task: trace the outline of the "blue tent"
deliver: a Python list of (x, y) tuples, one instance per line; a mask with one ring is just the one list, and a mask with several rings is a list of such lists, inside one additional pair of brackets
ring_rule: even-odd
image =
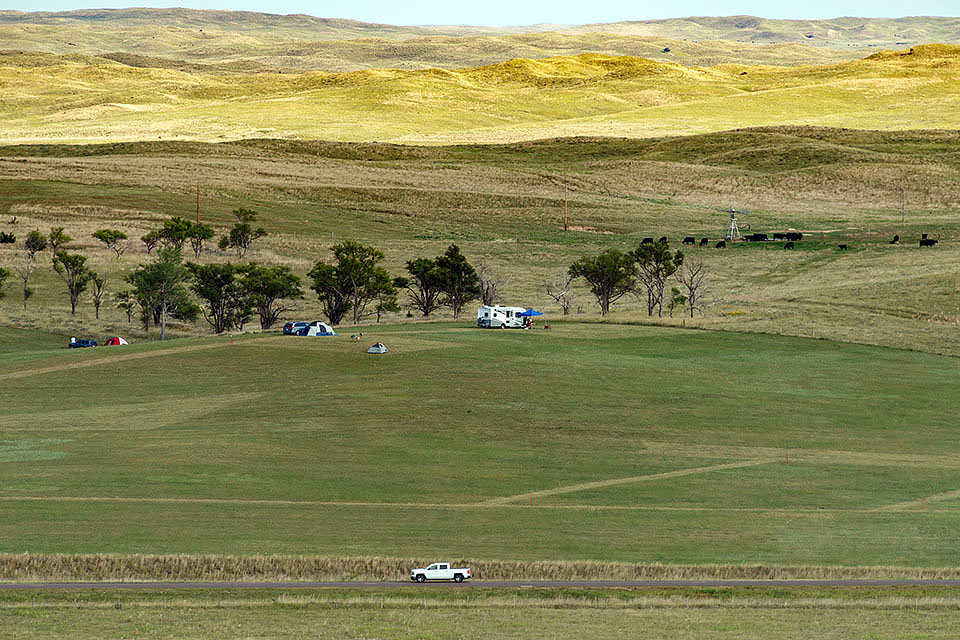
[(530, 308), (525, 311), (516, 314), (521, 317), (525, 317), (538, 316), (543, 315), (543, 313), (536, 311)]

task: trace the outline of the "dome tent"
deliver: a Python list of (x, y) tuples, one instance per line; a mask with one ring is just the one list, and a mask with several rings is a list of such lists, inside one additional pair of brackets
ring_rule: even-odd
[(380, 342), (377, 342), (368, 349), (366, 353), (375, 354), (384, 354), (388, 353), (388, 350), (384, 344)]
[(124, 339), (120, 337), (112, 337), (105, 342), (105, 346), (115, 346), (128, 345), (129, 343)]

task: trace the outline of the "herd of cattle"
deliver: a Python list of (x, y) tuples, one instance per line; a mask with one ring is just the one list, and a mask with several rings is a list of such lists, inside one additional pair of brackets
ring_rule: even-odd
[[(783, 247), (786, 251), (795, 248), (795, 243), (803, 239), (803, 232), (775, 232), (771, 234), (763, 233), (754, 233), (742, 237), (745, 242), (786, 241)], [(702, 247), (708, 246), (710, 241), (706, 236), (698, 240), (693, 236), (685, 236), (682, 241), (682, 245), (698, 245)], [(928, 238), (928, 233), (923, 233), (919, 243), (920, 247), (932, 247), (938, 243), (938, 239)], [(721, 249), (726, 247), (726, 240), (719, 240), (713, 247)], [(645, 237), (640, 244), (654, 244), (654, 237)], [(889, 244), (899, 244), (901, 236), (895, 235)], [(665, 236), (658, 238), (657, 243), (667, 244), (669, 239)], [(848, 249), (848, 244), (837, 244), (839, 250), (844, 251)]]

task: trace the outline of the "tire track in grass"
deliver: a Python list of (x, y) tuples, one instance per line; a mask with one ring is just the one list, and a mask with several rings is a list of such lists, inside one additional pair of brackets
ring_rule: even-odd
[[(0, 374), (0, 380), (5, 380), (76, 369), (118, 363), (147, 358), (227, 347), (231, 344), (224, 342), (209, 343), (152, 350), (135, 353), (119, 354), (115, 356), (68, 362), (64, 362), (53, 365), (22, 370)], [(235, 345), (242, 346), (252, 342), (264, 340), (265, 336), (243, 340)]]
[(760, 459), (721, 464), (702, 467), (683, 469), (668, 472), (582, 483), (531, 492), (510, 496), (500, 497), (488, 500), (482, 503), (488, 505), (499, 505), (517, 502), (534, 498), (582, 491), (613, 486), (680, 477), (718, 471), (771, 464), (780, 460), (778, 459)]
[[(870, 509), (871, 512), (881, 512), (894, 511), (915, 510), (919, 509), (922, 505), (920, 497), (910, 500), (881, 506)], [(924, 496), (923, 501), (927, 503), (932, 503), (951, 500), (960, 498), (960, 489)]]

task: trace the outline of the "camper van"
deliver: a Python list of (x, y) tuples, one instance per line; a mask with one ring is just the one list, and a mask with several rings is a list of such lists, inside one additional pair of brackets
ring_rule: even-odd
[(520, 315), (526, 309), (522, 307), (488, 306), (483, 305), (478, 308), (477, 326), (483, 328), (524, 328), (525, 317)]

